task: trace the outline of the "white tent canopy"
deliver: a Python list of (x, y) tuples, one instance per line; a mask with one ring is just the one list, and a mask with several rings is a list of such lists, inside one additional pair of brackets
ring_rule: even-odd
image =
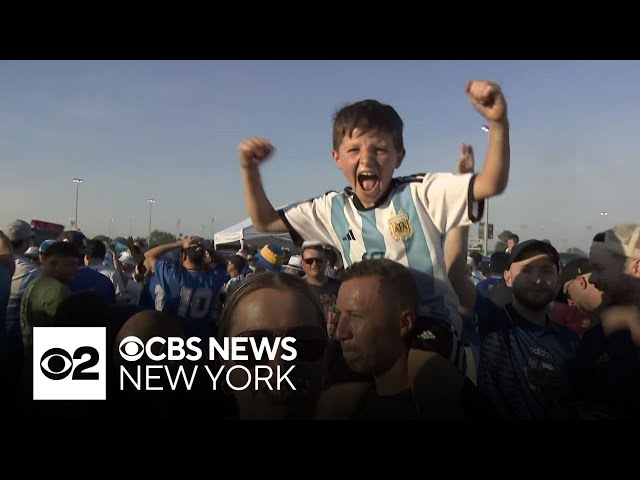
[[(249, 217), (241, 222), (226, 228), (214, 234), (214, 243), (216, 247), (223, 245), (241, 243), (239, 244), (256, 248), (260, 247), (267, 243), (289, 248), (294, 250), (295, 246), (289, 234), (290, 233), (274, 233), (258, 232)], [(279, 207), (275, 210), (278, 210), (289, 207), (290, 205), (283, 207)]]

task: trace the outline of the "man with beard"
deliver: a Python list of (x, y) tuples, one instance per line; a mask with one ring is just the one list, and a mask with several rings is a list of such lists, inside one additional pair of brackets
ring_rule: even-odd
[[(210, 255), (199, 237), (187, 237), (176, 242), (155, 247), (144, 253), (149, 265), (154, 271), (153, 275), (155, 282), (153, 303), (156, 310), (170, 313), (176, 315), (179, 319), (186, 338), (193, 337), (198, 337), (202, 339), (200, 346), (204, 351), (208, 351), (209, 337), (214, 334), (211, 330), (217, 297), (228, 277), (221, 274), (219, 270), (210, 269), (209, 261)], [(181, 260), (182, 268), (177, 268), (168, 264), (159, 258), (170, 251), (181, 247)]]
[[(559, 266), (559, 255), (555, 248), (549, 244), (538, 240), (529, 240), (515, 246), (504, 274), (506, 284), (512, 289), (513, 297), (510, 303), (501, 308), (485, 297), (477, 295), (476, 312), (476, 325), (480, 341), (480, 353), (478, 375), (478, 388), (491, 399), (504, 418), (526, 419), (554, 417), (566, 413), (562, 408), (571, 397), (568, 378), (579, 340), (574, 332), (551, 321), (546, 309), (557, 293)], [(554, 382), (540, 382), (552, 371)]]

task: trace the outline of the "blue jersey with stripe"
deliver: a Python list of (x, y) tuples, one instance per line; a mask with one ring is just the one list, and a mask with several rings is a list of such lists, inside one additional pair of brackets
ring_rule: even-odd
[(444, 320), (453, 325), (458, 336), (462, 331), (462, 322), (458, 312), (458, 299), (448, 279), (444, 259), (443, 243), (445, 234), (455, 227), (469, 225), (480, 218), (482, 213), (482, 202), (475, 202), (472, 196), (473, 174), (455, 175), (447, 173), (429, 173), (393, 179), (389, 191), (371, 208), (365, 208), (351, 189), (347, 188), (342, 192), (330, 192), (320, 197), (291, 206), (279, 212), (295, 241), (318, 241), (335, 247), (340, 253), (345, 267), (364, 259), (386, 258), (402, 264), (410, 269), (416, 280), (419, 291), (422, 314)]
[(567, 384), (571, 381), (579, 338), (574, 332), (547, 319), (545, 327), (534, 325), (528, 322), (517, 313), (511, 304), (501, 308), (482, 295), (478, 295), (476, 305), (476, 326), (480, 344), (478, 372), (478, 387), (494, 404), (505, 418), (528, 419), (549, 417), (553, 405), (542, 393), (540, 389), (529, 382), (525, 373), (526, 369), (545, 368), (566, 379)]
[[(155, 300), (155, 289), (158, 284), (158, 277), (155, 275), (151, 275), (145, 279), (144, 283), (143, 288), (138, 301), (138, 305), (144, 307), (152, 309), (156, 309)], [(160, 309), (162, 309), (162, 305)]]
[(153, 296), (155, 309), (177, 315), (180, 321), (186, 337), (199, 337), (207, 340), (199, 345), (205, 350), (208, 348), (208, 338), (210, 334), (210, 325), (212, 321), (219, 292), (229, 278), (228, 275), (222, 275), (219, 270), (187, 270), (183, 268), (176, 268), (166, 263), (162, 260), (158, 260), (155, 265), (153, 277), (155, 277)]

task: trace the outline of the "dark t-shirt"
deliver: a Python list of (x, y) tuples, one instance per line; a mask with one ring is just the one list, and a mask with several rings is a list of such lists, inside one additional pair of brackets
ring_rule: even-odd
[[(410, 388), (392, 396), (379, 396), (373, 388), (368, 393), (365, 403), (357, 418), (364, 420), (392, 420), (417, 419), (421, 417), (434, 419), (441, 418), (447, 418), (450, 412), (442, 411), (440, 417), (439, 412), (424, 412), (422, 416), (418, 413), (413, 393)], [(477, 389), (469, 379), (466, 378), (460, 394), (460, 407), (462, 416), (467, 419), (498, 419), (499, 415), (492, 403)]]
[(309, 287), (316, 295), (320, 300), (325, 307), (334, 307), (335, 305), (338, 293), (341, 283), (340, 281), (329, 277), (324, 285), (320, 286), (313, 285), (307, 282)]
[(634, 345), (629, 331), (621, 331), (605, 337), (602, 325), (598, 324), (583, 334), (576, 356), (575, 391), (579, 408), (579, 415), (583, 418), (640, 418), (640, 348)]

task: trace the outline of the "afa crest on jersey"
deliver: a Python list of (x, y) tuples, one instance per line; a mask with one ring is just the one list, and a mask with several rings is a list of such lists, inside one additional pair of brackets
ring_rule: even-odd
[(411, 225), (407, 214), (400, 211), (395, 215), (390, 218), (389, 223), (389, 229), (391, 234), (395, 240), (404, 240), (408, 238), (413, 234), (413, 230)]

